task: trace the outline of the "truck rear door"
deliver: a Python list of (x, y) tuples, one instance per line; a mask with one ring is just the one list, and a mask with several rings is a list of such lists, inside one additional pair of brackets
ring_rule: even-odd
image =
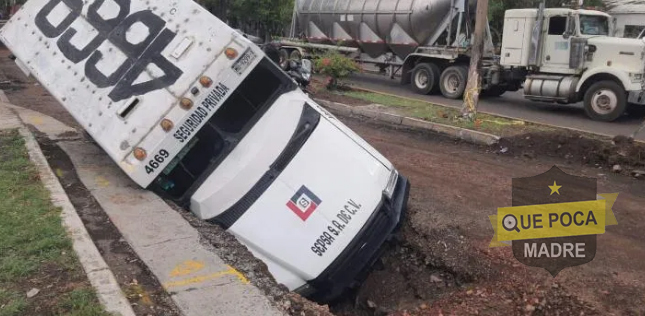
[[(226, 48), (234, 48), (241, 55), (250, 46), (250, 42), (193, 1), (157, 0), (153, 1), (135, 0), (29, 0), (0, 32), (0, 38), (24, 66), (75, 118), (116, 162), (127, 162), (120, 167), (145, 188), (160, 171), (156, 167), (153, 174), (145, 172), (145, 164), (132, 159), (132, 150), (145, 142), (147, 153), (159, 153), (158, 144), (173, 134), (162, 130), (160, 123), (166, 116), (181, 122), (190, 112), (179, 108), (181, 98), (207, 92), (194, 89), (202, 73), (207, 70), (218, 75), (213, 78), (214, 84), (227, 81), (227, 87), (233, 91), (246, 74), (242, 72), (236, 74), (230, 69), (235, 60), (227, 57), (223, 53)], [(164, 148), (170, 156), (175, 156), (181, 148)]]

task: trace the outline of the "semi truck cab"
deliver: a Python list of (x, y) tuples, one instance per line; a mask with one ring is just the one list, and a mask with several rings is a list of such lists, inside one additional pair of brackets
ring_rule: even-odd
[(596, 120), (613, 121), (620, 117), (626, 110), (628, 105), (635, 106), (645, 106), (643, 75), (645, 68), (645, 44), (642, 40), (612, 37), (612, 18), (607, 14), (593, 10), (551, 9), (510, 9), (506, 13), (500, 63), (506, 69), (520, 68), (527, 69), (527, 74), (524, 84), (524, 94), (527, 99), (565, 104), (583, 102), (587, 115)]

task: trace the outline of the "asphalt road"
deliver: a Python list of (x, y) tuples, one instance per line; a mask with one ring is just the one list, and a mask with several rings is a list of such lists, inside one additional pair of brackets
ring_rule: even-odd
[[(523, 98), (521, 91), (516, 92), (508, 92), (501, 97), (482, 99), (479, 104), (479, 111), (534, 122), (553, 125), (610, 136), (625, 135), (631, 135), (645, 119), (642, 115), (626, 115), (618, 120), (610, 123), (593, 121), (587, 117), (581, 103), (572, 105), (557, 105), (530, 101)], [(439, 95), (419, 95), (412, 91), (410, 86), (401, 86), (399, 79), (390, 79), (386, 76), (371, 74), (357, 74), (349, 80), (354, 86), (396, 95), (427, 101), (452, 107), (461, 107), (461, 100), (451, 100)], [(645, 129), (637, 135), (636, 139), (645, 141)]]

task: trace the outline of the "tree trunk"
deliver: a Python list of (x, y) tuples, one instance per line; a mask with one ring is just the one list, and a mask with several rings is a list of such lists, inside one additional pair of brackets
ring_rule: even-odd
[(486, 26), (488, 21), (487, 17), (488, 13), (488, 0), (478, 0), (477, 5), (474, 36), (474, 42), (471, 49), (471, 60), (469, 69), (467, 86), (464, 95), (464, 102), (462, 108), (462, 116), (470, 120), (474, 120), (477, 110), (478, 103), (481, 90), (481, 60), (483, 55)]

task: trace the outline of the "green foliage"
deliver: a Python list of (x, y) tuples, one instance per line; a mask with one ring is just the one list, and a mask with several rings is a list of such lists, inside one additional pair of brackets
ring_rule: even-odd
[(203, 6), (206, 9), (216, 16), (221, 19), (226, 20), (229, 3), (233, 1), (229, 0), (198, 0), (197, 2)]
[(0, 288), (0, 304), (3, 308), (0, 308), (0, 316), (11, 316), (23, 314), (23, 311), (27, 308), (27, 304), (25, 298), (23, 294), (8, 290)]
[(272, 35), (281, 35), (282, 31), (291, 21), (294, 5), (294, 0), (200, 0), (199, 3), (219, 18), (230, 25), (235, 28), (241, 28), (248, 27), (256, 29), (260, 32), (259, 36), (269, 40)]
[(0, 223), (0, 239), (4, 241), (0, 246), (0, 282), (13, 282), (34, 272), (42, 262), (57, 262), (61, 259), (61, 252), (71, 250), (71, 244), (64, 230), (61, 226), (60, 211), (52, 207), (48, 192), (38, 181), (38, 175), (26, 154), (22, 139), (18, 133), (4, 134), (0, 141), (0, 213), (3, 219)]
[(265, 38), (278, 33), (287, 25), (291, 19), (294, 6), (294, 0), (233, 0), (229, 17), (241, 24), (250, 25), (257, 23), (261, 33), (260, 36)]
[(500, 117), (483, 113), (479, 113), (474, 121), (462, 120), (459, 109), (443, 106), (416, 99), (404, 98), (395, 96), (369, 92), (355, 91), (347, 91), (343, 92), (335, 92), (335, 94), (341, 95), (385, 106), (396, 114), (442, 124), (489, 133), (503, 137), (531, 133), (535, 133), (554, 130), (552, 128), (540, 125), (528, 123), (522, 121)]
[(325, 75), (329, 76), (330, 80), (327, 87), (330, 89), (338, 88), (339, 80), (341, 80), (360, 70), (357, 64), (351, 59), (335, 51), (330, 51), (314, 60), (316, 70)]
[[(60, 210), (52, 205), (48, 191), (41, 182), (37, 170), (30, 160), (22, 136), (16, 131), (0, 131), (0, 219), (0, 278), (0, 316), (27, 315), (24, 310), (32, 310), (37, 307), (42, 309), (43, 314), (51, 315), (51, 306), (46, 306), (37, 299), (25, 300), (24, 287), (36, 279), (40, 282), (51, 280), (60, 280), (69, 275), (71, 283), (78, 284), (78, 275), (83, 275), (83, 271), (74, 252), (71, 241), (62, 225)], [(91, 288), (87, 288), (82, 293), (73, 291), (59, 309), (61, 315), (96, 316), (105, 315)], [(50, 297), (49, 302), (56, 303), (63, 297)], [(70, 284), (54, 284), (59, 288), (67, 288)], [(39, 297), (48, 296), (47, 292), (43, 290)]]
[(107, 312), (103, 311), (102, 307), (96, 303), (96, 298), (94, 293), (91, 288), (79, 288), (65, 295), (59, 303), (58, 306), (60, 311), (60, 315), (73, 316), (110, 316)]

